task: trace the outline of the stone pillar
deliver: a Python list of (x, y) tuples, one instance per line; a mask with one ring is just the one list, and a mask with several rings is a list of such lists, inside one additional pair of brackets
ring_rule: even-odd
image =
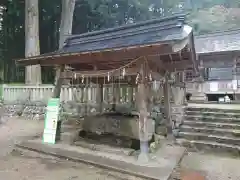
[(205, 93), (204, 92), (204, 83), (203, 85), (204, 81), (203, 76), (204, 64), (202, 59), (199, 59), (200, 63), (200, 68), (199, 66), (200, 72), (200, 77), (198, 77), (196, 82), (195, 85), (195, 91), (192, 95), (190, 99), (190, 101), (196, 102), (198, 103), (202, 103), (206, 101), (207, 101), (207, 97)]
[(204, 90), (203, 87), (203, 82), (196, 82), (195, 87), (195, 92), (193, 92), (191, 97), (190, 100), (190, 101), (198, 103), (203, 103), (207, 101), (207, 97), (205, 93), (202, 91)]
[(185, 96), (185, 88), (180, 87), (176, 87), (172, 86), (172, 94), (174, 102), (173, 103), (171, 107), (171, 116), (173, 124), (173, 135), (177, 136), (178, 135), (179, 127), (183, 122), (184, 112), (185, 104), (184, 100), (186, 99)]

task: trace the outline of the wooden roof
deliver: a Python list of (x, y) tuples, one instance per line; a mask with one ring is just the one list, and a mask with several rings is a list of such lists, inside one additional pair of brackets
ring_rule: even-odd
[(72, 66), (74, 69), (83, 71), (96, 69), (101, 70), (113, 69), (118, 68), (140, 57), (145, 57), (160, 69), (171, 70), (169, 71), (182, 70), (192, 68), (197, 69), (196, 53), (195, 52), (192, 28), (184, 24), (185, 19), (185, 15), (177, 15), (171, 17), (152, 20), (134, 24), (93, 32), (68, 37), (63, 48), (55, 52), (50, 53), (24, 59), (17, 60), (17, 64), (26, 66), (35, 64), (46, 65), (51, 65), (64, 64)]

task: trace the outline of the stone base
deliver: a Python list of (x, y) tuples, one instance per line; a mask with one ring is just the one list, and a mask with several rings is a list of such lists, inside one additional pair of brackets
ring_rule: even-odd
[(67, 132), (61, 133), (60, 138), (61, 141), (67, 144), (71, 144), (70, 145), (74, 143), (79, 137), (79, 131), (81, 130), (75, 130), (77, 131)]
[(190, 99), (191, 102), (202, 102), (200, 103), (205, 102), (207, 101), (207, 97), (206, 94), (202, 93), (193, 93)]
[(119, 155), (113, 153), (105, 152), (98, 152), (84, 148), (69, 145), (60, 143), (52, 145), (45, 144), (40, 140), (31, 140), (29, 141), (24, 141), (19, 144), (17, 144), (17, 148), (25, 149), (34, 151), (70, 160), (77, 162), (85, 163), (100, 167), (109, 170), (115, 171), (126, 174), (134, 176), (137, 178), (157, 180), (168, 180), (174, 169), (183, 157), (185, 152), (185, 148), (174, 145), (169, 145), (165, 144), (151, 156), (150, 154), (148, 163), (143, 164), (138, 161), (135, 156)]
[(148, 154), (149, 150), (148, 143), (147, 141), (145, 142), (140, 142), (140, 151), (141, 151), (138, 157), (138, 161), (143, 164), (143, 163), (147, 163), (149, 160)]
[(185, 109), (185, 105), (172, 105), (171, 108), (172, 112), (171, 117), (172, 115), (172, 122), (174, 123), (173, 126), (174, 129), (178, 129), (179, 127), (183, 122), (184, 113)]
[(149, 162), (149, 158), (148, 154), (144, 153), (141, 152), (138, 157), (138, 162), (141, 164), (145, 164)]

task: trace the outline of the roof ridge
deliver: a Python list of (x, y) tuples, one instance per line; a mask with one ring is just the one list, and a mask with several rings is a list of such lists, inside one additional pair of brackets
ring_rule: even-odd
[(185, 20), (186, 15), (185, 14), (181, 14), (177, 13), (179, 14), (174, 14), (174, 15), (169, 17), (157, 18), (145, 21), (143, 21), (136, 23), (122, 25), (118, 27), (109, 28), (101, 30), (89, 32), (81, 34), (71, 35), (67, 38), (67, 40), (71, 40), (77, 38), (90, 37), (88, 36), (100, 35), (105, 33), (109, 33), (123, 30), (129, 28), (133, 28), (141, 26), (148, 25), (160, 22), (167, 21), (165, 20), (177, 19), (181, 22), (184, 22)]

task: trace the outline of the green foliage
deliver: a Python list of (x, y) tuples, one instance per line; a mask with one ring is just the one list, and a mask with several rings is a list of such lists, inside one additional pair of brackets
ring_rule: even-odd
[(73, 33), (77, 33), (76, 34), (95, 30), (117, 26), (142, 20), (150, 19), (151, 15), (148, 9), (149, 5), (143, 0), (86, 0), (82, 0), (77, 3), (74, 18), (73, 29)]
[(189, 22), (194, 28), (196, 34), (204, 34), (213, 32), (217, 31), (221, 31), (240, 28), (240, 1), (238, 0), (202, 0), (202, 1), (201, 5), (198, 0), (199, 5), (195, 7), (196, 9), (190, 12), (189, 18)]

